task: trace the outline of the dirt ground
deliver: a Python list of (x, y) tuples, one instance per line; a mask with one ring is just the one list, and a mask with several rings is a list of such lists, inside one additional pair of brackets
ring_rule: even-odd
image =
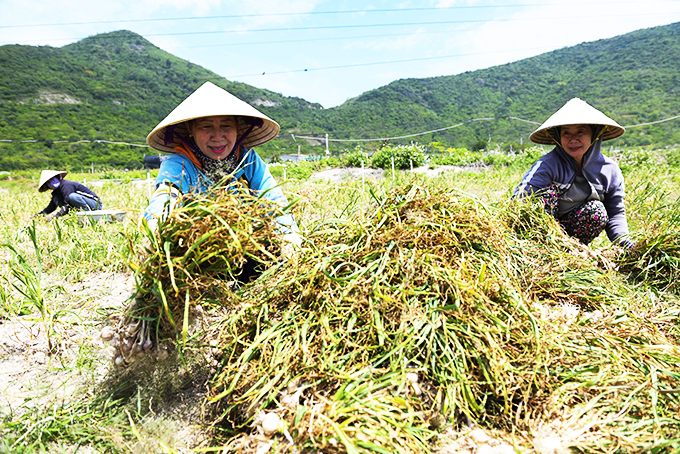
[(101, 377), (106, 376), (111, 365), (106, 346), (100, 339), (99, 332), (106, 322), (96, 310), (122, 306), (123, 302), (130, 294), (134, 284), (130, 275), (120, 273), (114, 274), (95, 273), (74, 284), (61, 283), (67, 293), (79, 294), (80, 307), (71, 307), (71, 314), (62, 318), (57, 324), (53, 341), (61, 351), (59, 355), (50, 355), (45, 327), (38, 313), (0, 321), (0, 411), (3, 416), (12, 412), (23, 412), (22, 405), (38, 408), (67, 397), (96, 377), (81, 375), (79, 365), (72, 363), (78, 359), (79, 349), (85, 347), (91, 349), (87, 357), (98, 364), (95, 375)]
[[(67, 312), (58, 319), (53, 330), (52, 343), (60, 349), (59, 354), (50, 355), (45, 326), (38, 314), (14, 317), (8, 320), (0, 320), (0, 417), (15, 419), (22, 414), (67, 402), (84, 391), (89, 392), (113, 379), (122, 380), (127, 379), (113, 364), (114, 350), (108, 343), (102, 341), (100, 335), (102, 328), (109, 325), (109, 316), (123, 308), (135, 287), (131, 273), (107, 273), (95, 272), (76, 282), (59, 282), (63, 290), (58, 293), (71, 302)], [(147, 403), (153, 415), (162, 414), (157, 420), (166, 433), (171, 432), (173, 452), (189, 452), (203, 441), (204, 434), (198, 429), (202, 402), (209, 370), (184, 382), (173, 401)], [(459, 433), (447, 432), (450, 441), (439, 449), (442, 454), (462, 453), (507, 454), (516, 452), (501, 434), (489, 434), (469, 426)], [(562, 448), (565, 435), (554, 436), (555, 430), (549, 427), (532, 452), (554, 454), (568, 452)], [(362, 169), (330, 169), (313, 175), (311, 180), (336, 182), (362, 178)], [(431, 176), (464, 170), (484, 170), (449, 166), (430, 167), (424, 166), (413, 170)], [(272, 442), (259, 440), (254, 430), (252, 453), (266, 454), (272, 446)], [(386, 174), (382, 170), (364, 169), (363, 176), (367, 178), (385, 178)], [(155, 360), (149, 362), (148, 369), (162, 376), (166, 371)], [(145, 446), (138, 443), (133, 452), (156, 452), (158, 445)], [(87, 447), (78, 447), (72, 452), (89, 454), (97, 452)], [(53, 285), (48, 275), (46, 285)]]
[[(117, 380), (135, 379), (132, 375), (127, 377), (113, 365), (114, 349), (100, 338), (101, 329), (109, 324), (106, 313), (121, 309), (131, 294), (134, 283), (129, 273), (93, 273), (74, 283), (62, 283), (66, 292), (79, 295), (78, 307), (71, 307), (72, 315), (63, 319), (57, 329), (60, 354), (50, 356), (44, 325), (36, 314), (0, 321), (0, 419), (10, 415), (15, 416), (67, 402), (79, 393), (92, 392), (99, 386), (108, 386)], [(156, 380), (168, 380), (169, 375), (175, 376), (180, 383), (172, 389), (173, 398), (162, 402), (148, 402), (148, 407), (156, 418), (146, 426), (155, 424), (166, 440), (171, 439), (174, 452), (187, 453), (204, 441), (206, 434), (200, 428), (202, 406), (206, 388), (206, 379), (210, 371), (185, 379), (181, 374), (190, 375), (178, 367), (179, 359), (170, 357), (164, 365), (152, 358), (145, 370), (133, 369), (129, 373), (156, 375)], [(439, 454), (509, 454), (516, 453), (504, 434), (493, 434), (474, 427), (464, 428), (459, 433), (450, 429), (443, 434), (449, 440), (438, 449)], [(566, 417), (537, 429), (533, 450), (523, 451), (543, 454), (561, 454), (569, 452), (564, 446), (588, 433), (583, 420), (571, 420)], [(247, 443), (251, 449), (242, 450), (246, 453), (267, 454), (273, 445), (272, 440), (263, 439), (255, 428)], [(141, 453), (157, 452), (158, 445), (150, 439), (146, 444), (139, 442), (129, 448), (132, 452)], [(97, 452), (84, 445), (71, 451), (80, 454), (93, 454)], [(547, 311), (549, 317), (573, 318), (573, 314), (558, 314)], [(82, 361), (91, 361), (92, 365), (84, 366)]]
[[(100, 339), (100, 331), (109, 324), (106, 314), (122, 309), (134, 286), (132, 275), (124, 273), (93, 273), (75, 283), (61, 283), (66, 293), (79, 295), (78, 305), (70, 308), (72, 315), (62, 318), (55, 330), (53, 344), (59, 345), (59, 354), (50, 355), (45, 327), (38, 313), (0, 321), (0, 418), (11, 416), (15, 418), (26, 412), (41, 410), (68, 402), (77, 395), (92, 392), (99, 386), (114, 381), (114, 377), (125, 380), (120, 370), (113, 365), (114, 349)], [(160, 424), (165, 440), (171, 432), (174, 452), (189, 453), (204, 440), (205, 434), (198, 428), (201, 417), (201, 406), (205, 390), (205, 377), (198, 375), (189, 385), (185, 384), (172, 402), (148, 402), (149, 408), (156, 415), (160, 415), (154, 424)], [(515, 452), (508, 443), (489, 435), (478, 429), (469, 428), (462, 433), (449, 432), (448, 436), (455, 440), (442, 447), (441, 454), (465, 453), (510, 454)], [(252, 448), (242, 452), (266, 454), (273, 445), (272, 440), (265, 440), (255, 429), (247, 444)], [(147, 446), (139, 442), (129, 448), (138, 453), (157, 452), (158, 445), (150, 441)], [(79, 454), (93, 454), (97, 452), (90, 447), (82, 446), (70, 451)], [(162, 369), (153, 357), (149, 371), (156, 367)], [(85, 360), (92, 364), (84, 365)]]
[[(197, 373), (188, 371), (177, 357), (172, 355), (159, 359), (159, 348), (139, 363), (124, 369), (114, 366), (115, 349), (101, 338), (101, 329), (110, 325), (109, 316), (120, 312), (128, 302), (134, 288), (132, 273), (93, 273), (74, 283), (59, 282), (63, 289), (62, 295), (77, 295), (76, 302), (68, 308), (68, 313), (58, 319), (48, 342), (45, 326), (38, 313), (0, 321), (0, 420), (9, 417), (13, 420), (28, 412), (40, 411), (65, 404), (79, 398), (127, 385), (133, 390), (141, 382), (163, 389), (166, 398), (144, 402), (152, 415), (146, 422), (145, 430), (160, 433), (156, 440), (138, 441), (133, 444), (118, 441), (131, 452), (142, 453), (159, 452), (157, 440), (161, 439), (173, 446), (173, 452), (188, 453), (204, 439), (205, 435), (200, 428), (202, 405), (207, 390), (206, 383), (210, 369)], [(71, 447), (68, 452), (89, 454), (97, 452), (86, 446)], [(57, 347), (57, 351), (50, 354), (49, 341)]]

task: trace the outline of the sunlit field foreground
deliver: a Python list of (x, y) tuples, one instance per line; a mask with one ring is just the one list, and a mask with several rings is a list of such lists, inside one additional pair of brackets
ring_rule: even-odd
[[(637, 244), (628, 254), (612, 246), (603, 234), (589, 249), (564, 236), (557, 224), (534, 204), (508, 201), (524, 170), (524, 165), (454, 168), (446, 172), (386, 171), (382, 179), (299, 179), (290, 167), (282, 184), (306, 240), (301, 252), (283, 261), (265, 219), (272, 211), (242, 194), (239, 205), (231, 197), (202, 199), (177, 211), (172, 223), (161, 225), (158, 237), (138, 227), (139, 212), (146, 206), (148, 188), (143, 180), (92, 181), (107, 207), (127, 210), (126, 221), (82, 226), (74, 216), (48, 223), (32, 216), (47, 204), (47, 196), (16, 183), (0, 193), (2, 240), (0, 261), (0, 452), (175, 452), (454, 453), (672, 452), (680, 449), (680, 361), (678, 280), (680, 276), (680, 181), (671, 162), (645, 155), (626, 156), (627, 211)], [(264, 273), (251, 284), (235, 285), (231, 276), (247, 258), (261, 264)]]

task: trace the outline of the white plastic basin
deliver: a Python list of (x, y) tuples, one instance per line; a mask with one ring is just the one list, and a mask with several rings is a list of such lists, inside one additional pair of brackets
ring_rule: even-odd
[(127, 212), (120, 210), (96, 210), (92, 211), (80, 211), (76, 212), (76, 216), (77, 216), (81, 224), (84, 225), (94, 222), (105, 221), (105, 222), (122, 221), (125, 219)]

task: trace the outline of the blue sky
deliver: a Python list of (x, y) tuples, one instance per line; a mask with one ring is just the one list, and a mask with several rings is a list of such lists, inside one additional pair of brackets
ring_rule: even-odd
[(593, 1), (479, 0), (414, 0), (394, 1), (372, 0), (248, 0), (239, 2), (214, 0), (0, 0), (0, 45), (14, 44), (62, 46), (92, 35), (124, 29), (138, 33), (162, 49), (230, 79), (321, 104), (326, 108), (336, 106), (351, 98), (399, 79), (451, 75), (507, 63), (576, 44), (608, 38), (636, 30), (680, 21), (680, 0)]

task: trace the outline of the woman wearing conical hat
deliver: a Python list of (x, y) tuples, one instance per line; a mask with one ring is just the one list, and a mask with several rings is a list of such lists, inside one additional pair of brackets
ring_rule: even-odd
[(620, 169), (614, 161), (601, 153), (602, 142), (621, 136), (626, 130), (604, 114), (576, 97), (568, 102), (544, 123), (530, 136), (530, 140), (539, 144), (555, 145), (554, 149), (536, 161), (525, 175), (515, 191), (514, 198), (535, 195), (542, 198), (548, 212), (555, 217), (567, 233), (584, 244), (590, 244), (604, 229), (612, 243), (627, 247), (632, 247), (624, 205), (624, 180)]
[(55, 217), (60, 217), (69, 213), (71, 209), (94, 211), (102, 209), (102, 204), (97, 194), (81, 183), (64, 179), (68, 171), (42, 170), (38, 187), (39, 192), (52, 191), (50, 203), (37, 215), (50, 215), (56, 211)]
[[(242, 181), (256, 194), (260, 194), (282, 207), (288, 206), (287, 199), (272, 176), (266, 164), (252, 148), (276, 137), (280, 129), (278, 124), (251, 106), (214, 84), (206, 82), (180, 104), (154, 128), (147, 138), (148, 145), (159, 151), (173, 153), (161, 163), (156, 183), (156, 190), (144, 215), (148, 224), (154, 227), (162, 216), (166, 215), (166, 207), (173, 208), (179, 195), (204, 192), (225, 178)], [(275, 218), (286, 241), (300, 245), (297, 226), (291, 214), (286, 214)]]

